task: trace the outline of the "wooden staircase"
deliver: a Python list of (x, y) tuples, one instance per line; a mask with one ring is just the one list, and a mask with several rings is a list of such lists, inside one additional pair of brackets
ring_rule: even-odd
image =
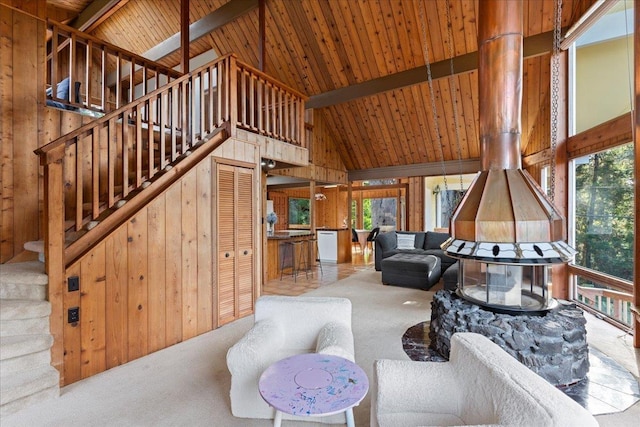
[[(46, 273), (42, 263), (23, 265), (37, 271), (39, 281), (46, 280), (36, 301), (26, 297), (30, 293), (14, 283), (0, 288), (2, 303), (2, 341), (10, 347), (3, 348), (0, 363), (2, 371), (2, 410), (11, 411), (42, 397), (58, 395), (58, 382), (65, 384), (64, 343), (67, 311), (63, 303), (70, 267), (85, 254), (102, 243), (111, 233), (191, 171), (225, 141), (241, 132), (252, 133), (282, 144), (304, 148), (304, 96), (238, 60), (232, 54), (221, 57), (185, 75), (178, 75), (148, 61), (65, 26), (48, 21), (52, 36), (48, 58), (51, 70), (85, 70), (65, 77), (72, 80), (101, 73), (100, 91), (83, 79), (81, 100), (61, 99), (53, 89), (52, 100), (63, 102), (69, 109), (101, 111), (94, 120), (36, 150), (44, 170), (44, 254)], [(82, 59), (82, 42), (92, 58), (113, 57), (99, 66), (89, 63), (72, 66), (60, 63), (58, 57), (71, 61)], [(52, 71), (48, 86), (55, 88), (61, 76)], [(156, 79), (155, 88), (148, 90), (150, 78)], [(108, 70), (107, 65), (118, 63), (117, 70)], [(128, 61), (128, 75), (121, 63)], [(141, 91), (132, 90), (141, 85), (145, 88)], [(113, 75), (116, 83), (109, 85)]]
[(46, 290), (48, 278), (44, 271), (44, 264), (37, 261), (0, 265), (0, 417), (16, 411), (42, 400), (58, 396), (59, 392), (59, 373), (51, 364), (50, 348), (53, 343), (53, 338), (49, 331), (49, 316), (51, 312), (51, 305), (46, 299), (47, 295)]

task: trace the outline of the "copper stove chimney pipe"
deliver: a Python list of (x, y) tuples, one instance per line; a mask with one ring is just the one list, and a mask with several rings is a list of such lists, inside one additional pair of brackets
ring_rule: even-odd
[(479, 87), (479, 109), (481, 113), (479, 119), (481, 164), (483, 170), (521, 169), (521, 157), (520, 153), (521, 137), (522, 74), (523, 62), (522, 48), (523, 42), (523, 1), (490, 1), (480, 0), (478, 29), (479, 53), (478, 83)]
[[(523, 75), (523, 0), (480, 0), (478, 22), (479, 65), (478, 70), (480, 150), (482, 168), (468, 189), (452, 216), (450, 225), (451, 239), (442, 246), (448, 256), (476, 259), (480, 258), (521, 263), (562, 262), (571, 259), (573, 250), (565, 244), (566, 230), (564, 219), (533, 178), (521, 168), (521, 122)], [(541, 247), (550, 248), (546, 253)]]

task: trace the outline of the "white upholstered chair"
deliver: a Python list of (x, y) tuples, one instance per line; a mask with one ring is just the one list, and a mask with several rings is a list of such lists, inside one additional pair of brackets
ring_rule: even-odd
[[(270, 419), (274, 417), (274, 410), (259, 396), (258, 381), (264, 370), (273, 363), (281, 359), (297, 354), (317, 352), (339, 356), (354, 361), (354, 344), (351, 323), (352, 305), (347, 298), (311, 297), (263, 296), (256, 301), (254, 326), (227, 352), (227, 363), (231, 376), (231, 389), (230, 393), (232, 414), (237, 417)], [(313, 422), (344, 423), (344, 414), (339, 414), (328, 417), (305, 419)], [(283, 419), (301, 419), (284, 414)]]
[(457, 333), (452, 336), (450, 362), (426, 362), (391, 360), (377, 360), (374, 364), (374, 377), (371, 390), (371, 427), (489, 425), (564, 427), (577, 426), (583, 427), (599, 425), (594, 417), (585, 409), (551, 384), (522, 364), (484, 336), (473, 333)]

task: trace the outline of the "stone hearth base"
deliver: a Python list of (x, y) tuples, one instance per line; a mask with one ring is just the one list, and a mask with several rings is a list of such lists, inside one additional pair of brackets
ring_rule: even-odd
[(437, 292), (433, 297), (429, 337), (430, 341), (430, 349), (447, 358), (449, 357), (451, 336), (456, 332), (474, 332), (486, 336), (522, 363), (554, 385), (563, 385), (572, 384), (586, 378), (589, 368), (588, 348), (586, 340), (586, 320), (581, 309), (572, 303), (560, 301), (557, 307), (542, 316), (533, 316), (522, 314), (515, 315), (495, 313), (465, 300), (451, 292), (443, 290)]

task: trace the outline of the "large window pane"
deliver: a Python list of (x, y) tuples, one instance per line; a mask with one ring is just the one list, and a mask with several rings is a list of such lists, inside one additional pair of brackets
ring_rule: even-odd
[(578, 252), (575, 259), (575, 264), (627, 280), (632, 280), (633, 272), (633, 232), (634, 228), (633, 207), (633, 144), (623, 146), (574, 160), (575, 186), (575, 247)]
[(575, 91), (573, 104), (575, 109), (575, 134), (630, 111), (633, 86), (633, 2), (620, 1), (575, 42)]

